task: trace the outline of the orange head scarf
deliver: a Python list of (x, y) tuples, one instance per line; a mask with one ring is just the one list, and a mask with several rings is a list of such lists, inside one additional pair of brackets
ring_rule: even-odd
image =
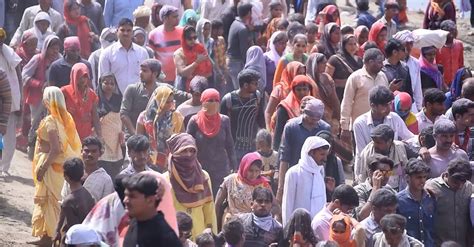
[[(89, 96), (84, 94), (78, 87), (79, 80), (84, 76), (89, 76), (88, 68), (86, 64), (82, 63), (77, 63), (72, 67), (70, 77), (70, 85), (73, 87), (67, 87), (66, 91), (69, 91), (70, 95), (74, 97), (73, 101), (79, 106), (80, 106), (85, 96)], [(89, 87), (89, 90), (87, 90), (86, 94), (88, 94), (91, 89)]]
[(368, 41), (371, 41), (376, 43), (381, 52), (385, 54), (384, 50), (385, 48), (386, 40), (380, 41), (378, 41), (378, 37), (381, 32), (383, 29), (387, 30), (387, 28), (384, 23), (380, 22), (377, 22), (373, 24), (369, 32)]
[[(321, 13), (324, 13), (326, 16), (324, 20), (320, 20), (319, 15), (318, 16), (316, 20), (316, 22), (318, 25), (320, 21), (323, 21), (324, 24), (327, 24), (333, 22), (337, 23), (340, 27), (341, 24), (339, 11), (337, 7), (337, 6), (331, 4), (327, 6), (321, 10)], [(338, 17), (335, 19), (333, 19), (333, 15), (336, 13), (338, 13)]]
[(262, 160), (260, 154), (257, 152), (253, 152), (245, 155), (241, 160), (238, 172), (238, 178), (244, 183), (251, 186), (257, 186), (261, 185), (267, 187), (268, 185), (268, 180), (263, 176), (259, 175), (255, 180), (251, 181), (247, 179), (247, 175), (248, 171), (253, 163), (260, 160), (260, 164), (262, 164)]
[(219, 133), (221, 125), (221, 117), (218, 111), (219, 109), (220, 96), (218, 91), (212, 88), (204, 90), (201, 96), (202, 109), (197, 113), (196, 120), (199, 129), (206, 137), (211, 138), (215, 136)]
[[(356, 247), (356, 241), (351, 239), (351, 233), (352, 225), (350, 217), (346, 215), (340, 214), (336, 214), (338, 215), (334, 215), (331, 221), (330, 233), (329, 234), (329, 239), (335, 241), (342, 247)], [(346, 225), (344, 233), (338, 233), (333, 230), (333, 224), (336, 222), (340, 222), (338, 221), (343, 221)]]
[(283, 91), (287, 94), (291, 91), (291, 84), (294, 78), (298, 75), (298, 70), (299, 72), (300, 68), (305, 68), (305, 65), (300, 62), (296, 61), (291, 61), (293, 62), (288, 63), (282, 73), (281, 80), (278, 84), (282, 86)]
[[(207, 52), (205, 48), (202, 44), (195, 42), (193, 46), (188, 46), (186, 38), (186, 34), (193, 33), (193, 31), (196, 35), (196, 29), (191, 26), (184, 26), (183, 33), (181, 39), (181, 43), (185, 60), (185, 64), (188, 65), (194, 62), (197, 58), (199, 54), (207, 55)], [(189, 92), (189, 85), (192, 78), (196, 75), (206, 76), (211, 73), (212, 69), (212, 65), (209, 59), (207, 59), (198, 64), (191, 77), (187, 78), (186, 85), (186, 91)]]
[(87, 59), (91, 53), (91, 38), (90, 33), (91, 31), (89, 25), (89, 20), (87, 16), (81, 15), (75, 18), (71, 18), (70, 12), (71, 8), (75, 5), (79, 4), (72, 0), (66, 0), (64, 6), (64, 14), (65, 20), (68, 25), (72, 25), (77, 27), (77, 35), (80, 41), (81, 50), (80, 55), (85, 59)]
[(291, 86), (291, 90), (292, 90), (286, 98), (280, 102), (280, 105), (285, 108), (288, 114), (289, 118), (290, 119), (299, 116), (301, 112), (300, 107), (301, 103), (301, 99), (296, 98), (295, 90), (297, 86), (306, 85), (310, 86), (309, 87), (309, 92), (313, 91), (312, 90), (312, 87), (311, 78), (305, 75), (297, 75), (293, 80)]

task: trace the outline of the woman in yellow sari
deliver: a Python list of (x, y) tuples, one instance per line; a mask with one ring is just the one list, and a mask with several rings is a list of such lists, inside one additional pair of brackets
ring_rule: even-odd
[(34, 205), (34, 209), (32, 219), (32, 235), (42, 239), (31, 243), (38, 245), (51, 245), (51, 239), (55, 231), (60, 211), (61, 190), (64, 182), (63, 171), (62, 165), (67, 158), (80, 157), (81, 143), (77, 133), (75, 124), (73, 119), (66, 109), (65, 99), (60, 89), (52, 86), (44, 88), (43, 99), (43, 103), (48, 111), (48, 115), (42, 120), (37, 131), (37, 138), (33, 163), (33, 179), (35, 184)]

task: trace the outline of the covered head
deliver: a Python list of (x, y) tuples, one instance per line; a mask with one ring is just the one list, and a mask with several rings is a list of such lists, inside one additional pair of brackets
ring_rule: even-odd
[(411, 97), (408, 93), (404, 92), (400, 92), (395, 96), (394, 101), (394, 110), (399, 116), (403, 118), (407, 116), (410, 112), (411, 108), (413, 102)]
[(303, 111), (305, 115), (315, 119), (321, 119), (324, 113), (324, 103), (320, 100), (315, 98), (307, 101)]
[(268, 181), (265, 177), (260, 175), (261, 169), (263, 162), (259, 153), (257, 152), (253, 152), (251, 153), (247, 153), (241, 160), (238, 172), (238, 178), (246, 184), (253, 186), (262, 185), (268, 186)]

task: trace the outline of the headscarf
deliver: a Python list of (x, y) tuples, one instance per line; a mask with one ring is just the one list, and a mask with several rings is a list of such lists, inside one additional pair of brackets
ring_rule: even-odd
[[(210, 88), (205, 90), (201, 95), (201, 99), (202, 106), (201, 110), (197, 113), (196, 120), (197, 125), (200, 131), (208, 138), (213, 138), (219, 133), (221, 125), (221, 117), (219, 113), (219, 108), (220, 96), (218, 91), (214, 89)], [(209, 100), (214, 100), (218, 102), (209, 102)]]
[(266, 40), (270, 40), (273, 35), (278, 29), (278, 25), (281, 19), (282, 18), (274, 18), (268, 23), (264, 36), (268, 39)]
[(65, 37), (63, 44), (64, 50), (70, 50), (68, 49), (72, 48), (80, 49), (80, 41), (78, 37), (76, 36)]
[(263, 162), (259, 153), (257, 152), (253, 152), (251, 153), (247, 153), (241, 160), (238, 172), (238, 179), (244, 183), (251, 186), (266, 185), (268, 184), (268, 181), (265, 176), (259, 175), (255, 180), (251, 181), (247, 179), (247, 175), (248, 171), (253, 163), (259, 160), (262, 165), (264, 163)]
[[(97, 112), (98, 112), (99, 117), (102, 117), (106, 115), (110, 112), (116, 112), (116, 113), (120, 112), (120, 110), (122, 99), (122, 95), (120, 91), (119, 89), (118, 91), (118, 85), (114, 74), (112, 73), (104, 73), (99, 80), (99, 84), (97, 88), (98, 96), (99, 99)], [(104, 94), (102, 87), (102, 81), (107, 77), (112, 77), (115, 84), (115, 89), (117, 89), (113, 93), (110, 99), (111, 100), (107, 100)]]
[(210, 46), (212, 42), (213, 39), (210, 36), (206, 39), (203, 34), (204, 26), (207, 24), (211, 25), (211, 21), (207, 19), (203, 18), (201, 18), (197, 23), (196, 29), (196, 33), (198, 38), (199, 43), (203, 44), (209, 54), (212, 53), (212, 48), (214, 48)]
[[(350, 216), (349, 216), (342, 214), (337, 214), (333, 216), (330, 224), (329, 239), (335, 241), (339, 244), (340, 247), (357, 247), (355, 239), (351, 239), (352, 224)], [(342, 221), (344, 222), (346, 226), (345, 231), (344, 233), (338, 233), (334, 232), (332, 226), (335, 222), (340, 222), (338, 221)]]
[[(275, 44), (274, 44), (276, 37), (280, 34), (285, 32), (279, 31), (275, 31), (271, 36), (268, 43), (268, 48), (266, 53), (265, 54), (268, 58), (274, 62), (274, 63), (276, 67), (281, 57), (278, 53), (275, 47)], [(282, 56), (284, 55), (283, 53)]]
[(356, 38), (358, 45), (364, 45), (358, 43), (359, 37), (362, 33), (362, 32), (366, 32), (369, 33), (369, 28), (365, 27), (367, 26), (361, 25), (355, 28), (357, 29), (354, 30), (354, 34)]
[(308, 246), (308, 243), (312, 244), (312, 246), (316, 246), (317, 240), (312, 229), (311, 224), (312, 219), (310, 214), (307, 210), (302, 208), (299, 208), (294, 211), (285, 227), (284, 232), (284, 237), (285, 241), (290, 241), (294, 244), (299, 244), (302, 246)]
[(468, 71), (468, 68), (464, 67), (463, 67), (459, 69), (458, 69), (452, 82), (450, 87), (450, 91), (446, 93), (446, 98), (445, 103), (446, 109), (450, 108), (451, 107), (453, 102), (457, 100), (461, 95), (463, 81), (462, 79)]
[[(192, 47), (187, 44), (185, 35), (189, 29), (194, 27), (188, 26), (184, 26), (183, 33), (181, 39), (181, 43), (185, 60), (185, 64), (188, 65), (194, 62), (197, 58), (198, 54), (207, 54), (206, 50), (202, 44), (196, 42)], [(212, 71), (212, 65), (209, 59), (206, 60), (198, 64), (193, 73), (188, 79), (187, 77), (186, 86), (186, 91), (189, 92), (189, 84), (192, 78), (196, 75), (204, 75)]]
[[(170, 181), (177, 201), (187, 208), (192, 208), (200, 206), (208, 202), (212, 202), (213, 198), (209, 183), (204, 173), (200, 164), (197, 159), (197, 148), (195, 140), (189, 133), (180, 133), (173, 136), (166, 141), (171, 153), (169, 159)], [(196, 151), (192, 157), (182, 156), (181, 151), (191, 148)]]
[(355, 57), (356, 55), (349, 54), (345, 47), (351, 38), (355, 39), (357, 44), (357, 38), (355, 35), (351, 34), (347, 34), (342, 37), (341, 48), (339, 52), (339, 53), (345, 61), (343, 62), (347, 62), (344, 64), (350, 65), (348, 69), (351, 73), (361, 68), (362, 68), (363, 64), (361, 59), (355, 59), (359, 57)]
[(408, 93), (404, 92), (399, 92), (394, 98), (394, 110), (403, 120), (408, 114), (409, 116), (410, 111), (402, 112), (402, 108), (407, 109), (411, 109), (412, 102), (412, 98), (411, 97)]
[(296, 76), (301, 67), (305, 67), (305, 65), (300, 62), (296, 61), (291, 61), (293, 62), (288, 63), (286, 67), (284, 69), (282, 73), (281, 80), (277, 85), (281, 85), (284, 92), (289, 93), (291, 90), (291, 83)]
[(184, 11), (181, 20), (180, 18), (179, 26), (183, 27), (187, 25), (189, 20), (192, 19), (197, 22), (199, 18), (196, 12), (192, 9), (188, 9)]
[(104, 49), (114, 43), (106, 40), (106, 37), (110, 34), (115, 34), (115, 30), (116, 29), (107, 27), (102, 30), (99, 40), (100, 39), (101, 48)]
[(78, 85), (79, 79), (83, 77), (84, 76), (89, 76), (89, 71), (87, 65), (83, 63), (76, 63), (72, 68), (71, 70), (70, 79), (71, 90), (66, 90), (71, 92), (71, 96), (73, 97), (73, 101), (78, 107), (82, 105), (84, 98), (88, 96), (88, 93), (91, 92), (93, 93), (91, 88), (88, 89), (86, 93), (87, 95), (84, 95), (84, 92), (82, 92), (78, 89)]
[(285, 99), (280, 102), (280, 105), (287, 111), (289, 118), (290, 119), (299, 116), (301, 112), (300, 107), (301, 101), (302, 100), (297, 98), (295, 92), (295, 88), (302, 85), (307, 85), (309, 86), (309, 90), (311, 93), (312, 89), (311, 80), (308, 76), (304, 75), (297, 75), (293, 80), (291, 86), (292, 90)]
[(324, 27), (324, 31), (320, 41), (321, 43), (324, 47), (324, 52), (327, 58), (328, 58), (333, 55), (340, 49), (339, 45), (338, 43), (336, 47), (334, 47), (331, 41), (331, 33), (337, 28), (339, 28), (339, 24), (333, 22), (326, 24)]
[(441, 89), (442, 87), (443, 80), (441, 72), (440, 72), (436, 63), (431, 63), (425, 58), (423, 54), (425, 50), (430, 49), (432, 49), (432, 47), (424, 47), (421, 52), (419, 60), (418, 60), (420, 64), (420, 70), (426, 74), (436, 82), (437, 88)]
[(384, 50), (386, 42), (386, 40), (382, 41), (378, 41), (378, 37), (381, 31), (385, 28), (386, 31), (387, 29), (387, 28), (384, 23), (380, 22), (375, 22), (372, 26), (369, 32), (368, 41), (372, 41), (376, 43), (378, 48), (380, 49), (382, 53), (385, 53)]
[(443, 17), (445, 16), (444, 5), (447, 3), (453, 1), (451, 0), (431, 0), (430, 3), (431, 8), (434, 13), (437, 13), (438, 16), (442, 18)]
[(41, 48), (45, 42), (47, 37), (52, 34), (53, 34), (49, 29), (50, 27), (48, 29), (44, 34), (37, 28), (36, 23), (36, 22), (44, 20), (49, 22), (49, 26), (52, 26), (51, 25), (51, 19), (48, 13), (42, 11), (37, 13), (34, 19), (34, 23), (32, 30), (33, 30), (35, 35), (38, 39), (38, 43), (36, 47)]
[(150, 7), (143, 5), (142, 5), (138, 7), (133, 11), (133, 16), (136, 20), (136, 18), (145, 17), (150, 17), (152, 13), (152, 9), (151, 11)]
[(145, 42), (143, 46), (144, 48), (147, 47), (148, 41), (149, 40), (147, 32), (143, 28), (138, 26), (134, 26), (133, 29), (133, 36), (134, 38), (137, 34), (141, 34), (144, 35)]
[(245, 69), (252, 69), (260, 73), (259, 85), (258, 87), (261, 91), (265, 88), (267, 81), (266, 75), (267, 75), (265, 60), (261, 47), (257, 46), (251, 46), (247, 51), (246, 62), (244, 68)]
[(59, 53), (55, 56), (51, 58), (46, 57), (47, 51), (47, 50), (50, 46), (51, 42), (55, 40), (60, 41), (58, 37), (55, 35), (48, 35), (44, 41), (40, 56), (42, 56), (41, 57), (38, 63), (38, 68), (37, 70), (41, 72), (36, 74), (37, 79), (43, 82), (46, 81), (46, 71), (52, 62), (60, 58), (60, 54)]
[(67, 150), (68, 146), (76, 153), (79, 153), (81, 148), (81, 143), (77, 132), (75, 123), (71, 115), (67, 110), (65, 99), (63, 94), (59, 88), (53, 86), (49, 86), (44, 89), (43, 96), (43, 101), (49, 113), (57, 123), (59, 123), (64, 129), (66, 137), (66, 140), (59, 140), (62, 145), (62, 150)]
[(317, 70), (318, 62), (319, 59), (323, 59), (321, 58), (326, 56), (325, 55), (320, 53), (312, 53), (308, 59), (306, 65), (307, 70), (306, 72), (309, 77), (314, 81), (317, 86), (317, 91), (319, 92), (319, 96), (325, 101), (327, 102), (328, 98), (327, 98), (330, 94), (322, 84), (321, 80), (320, 79), (320, 75), (315, 73), (315, 70)]
[(23, 33), (20, 44), (16, 50), (16, 53), (19, 55), (22, 60), (22, 66), (25, 66), (32, 58), (35, 54), (39, 53), (39, 51), (37, 48), (34, 54), (27, 54), (25, 48), (25, 44), (30, 40), (35, 38), (37, 39), (34, 33), (30, 30), (27, 30)]
[(80, 53), (82, 58), (88, 58), (92, 51), (92, 49), (90, 39), (91, 39), (90, 34), (91, 30), (89, 26), (89, 18), (83, 15), (81, 15), (76, 18), (72, 18), (70, 14), (70, 8), (72, 4), (65, 3), (64, 6), (64, 12), (65, 22), (69, 25), (75, 26), (77, 29), (77, 35), (80, 41), (81, 51)]
[(326, 18), (323, 20), (319, 19), (319, 14), (317, 18), (316, 19), (316, 24), (318, 24), (322, 21), (326, 25), (329, 23), (335, 23), (340, 26), (341, 25), (340, 14), (339, 17), (335, 20), (331, 20), (328, 18), (332, 17), (333, 14), (339, 11), (336, 5), (334, 5), (330, 4), (332, 5), (328, 5), (320, 12), (326, 14)]

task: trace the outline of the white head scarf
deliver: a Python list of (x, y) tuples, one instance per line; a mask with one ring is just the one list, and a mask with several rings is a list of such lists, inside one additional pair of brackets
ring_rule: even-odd
[[(37, 49), (41, 49), (46, 38), (48, 36), (55, 33), (50, 31), (51, 27), (51, 19), (48, 13), (42, 11), (37, 13), (34, 19), (34, 23), (32, 29), (32, 30), (37, 38), (38, 38)], [(36, 22), (44, 20), (45, 20), (49, 22), (49, 26), (47, 30), (44, 34), (37, 28), (36, 23)]]
[[(284, 33), (281, 31), (275, 31), (271, 36), (268, 42), (268, 51), (264, 54), (275, 63), (275, 66), (277, 66), (278, 62), (279, 61), (281, 57), (278, 53), (275, 47), (274, 42), (275, 38), (281, 33)], [(284, 55), (283, 53), (282, 55)]]

